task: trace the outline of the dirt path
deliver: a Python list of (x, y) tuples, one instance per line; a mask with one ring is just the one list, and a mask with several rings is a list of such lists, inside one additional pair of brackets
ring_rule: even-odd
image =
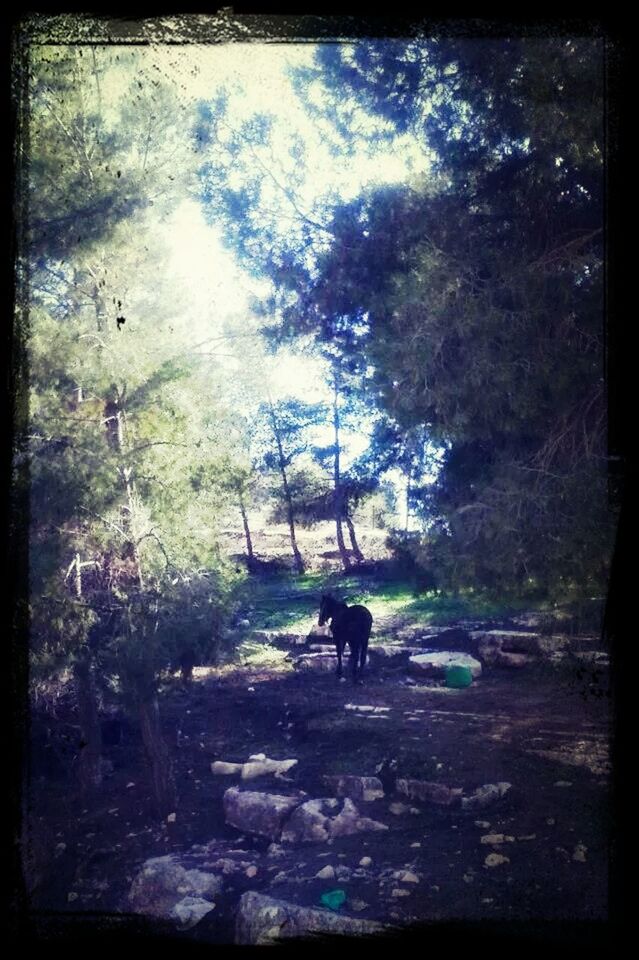
[[(99, 810), (82, 809), (68, 782), (48, 783), (46, 795), (35, 787), (37, 815), (53, 843), (64, 846), (34, 901), (38, 909), (123, 911), (132, 878), (146, 858), (190, 849), (193, 844), (228, 843), (248, 850), (257, 869), (252, 877), (233, 878), (212, 917), (203, 919), (191, 935), (224, 943), (233, 938), (233, 913), (240, 895), (249, 888), (298, 903), (318, 906), (321, 894), (338, 885), (346, 891), (345, 914), (404, 925), (417, 921), (472, 919), (572, 920), (605, 918), (607, 909), (608, 835), (608, 698), (581, 678), (549, 670), (485, 670), (481, 678), (464, 690), (404, 683), (404, 671), (370, 673), (363, 688), (337, 682), (332, 674), (299, 674), (240, 668), (221, 676), (198, 677), (187, 692), (171, 684), (162, 695), (163, 730), (173, 752), (180, 799), (174, 823), (155, 825), (150, 813), (150, 799), (140, 772), (141, 746), (134, 732), (107, 752), (114, 770), (104, 783)], [(213, 760), (244, 761), (254, 753), (299, 760), (286, 783), (265, 776), (250, 788), (279, 793), (302, 788), (311, 798), (331, 795), (322, 777), (332, 774), (379, 775), (386, 790), (385, 798), (361, 805), (362, 813), (389, 826), (388, 832), (338, 838), (330, 844), (306, 844), (272, 863), (266, 839), (242, 834), (225, 824), (221, 798), (231, 781), (210, 774)], [(469, 811), (407, 800), (393, 791), (396, 777), (419, 779), (461, 789), (467, 797), (484, 784), (507, 782), (511, 787), (501, 801)], [(314, 876), (324, 866), (340, 867), (347, 880), (327, 881)], [(395, 878), (402, 869), (419, 878), (405, 884)], [(371, 867), (357, 875), (362, 856), (371, 857)]]

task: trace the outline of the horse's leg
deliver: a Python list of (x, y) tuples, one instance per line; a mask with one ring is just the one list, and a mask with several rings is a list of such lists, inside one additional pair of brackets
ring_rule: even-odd
[(336, 649), (338, 661), (338, 665), (336, 673), (337, 677), (341, 680), (342, 674), (342, 654), (344, 647), (344, 642), (340, 638), (335, 640), (336, 645)]
[(359, 644), (359, 643), (357, 638), (353, 638), (350, 642), (351, 656), (351, 664), (353, 685), (357, 683), (358, 675)]
[(360, 677), (364, 670), (366, 663), (367, 652), (368, 642), (368, 638), (364, 637), (360, 650)]

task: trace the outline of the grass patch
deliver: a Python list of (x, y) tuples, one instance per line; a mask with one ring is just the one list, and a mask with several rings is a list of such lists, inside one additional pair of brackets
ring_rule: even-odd
[(255, 640), (247, 639), (238, 644), (236, 651), (236, 659), (244, 666), (249, 666), (255, 668), (263, 668), (276, 671), (288, 672), (292, 669), (292, 665), (286, 659), (288, 655), (287, 651), (278, 649), (268, 644)]
[(413, 582), (407, 580), (371, 577), (357, 574), (306, 574), (298, 576), (288, 573), (253, 578), (243, 582), (237, 594), (238, 604), (251, 623), (251, 629), (273, 629), (293, 632), (306, 633), (317, 620), (321, 593), (331, 592), (350, 604), (359, 603), (368, 606), (375, 619), (390, 617), (399, 619), (406, 625), (439, 625), (456, 619), (503, 619), (521, 612), (535, 610), (551, 612), (552, 604), (535, 602), (529, 598), (504, 600), (491, 598), (477, 591), (469, 590), (463, 591), (457, 596), (429, 593), (417, 595)]

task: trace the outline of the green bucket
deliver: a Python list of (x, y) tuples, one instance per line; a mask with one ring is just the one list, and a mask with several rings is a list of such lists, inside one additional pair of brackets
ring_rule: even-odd
[(446, 668), (445, 673), (445, 682), (447, 687), (459, 689), (467, 687), (472, 683), (472, 673), (470, 668), (466, 666), (456, 665), (451, 665)]

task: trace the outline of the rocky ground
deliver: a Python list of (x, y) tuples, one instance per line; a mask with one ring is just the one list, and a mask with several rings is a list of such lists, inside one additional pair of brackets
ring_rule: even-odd
[[(365, 685), (336, 681), (326, 638), (271, 634), (261, 639), (282, 652), (275, 666), (240, 666), (231, 670), (197, 669), (190, 688), (170, 681), (160, 696), (164, 729), (174, 757), (180, 797), (176, 813), (160, 825), (153, 820), (138, 736), (125, 722), (112, 724), (106, 752), (108, 773), (98, 809), (82, 808), (64, 763), (33, 757), (28, 868), (32, 910), (76, 917), (93, 910), (97, 917), (137, 914), (154, 918), (173, 936), (219, 943), (261, 943), (312, 932), (371, 933), (428, 921), (587, 921), (607, 918), (609, 853), (609, 698), (607, 659), (598, 637), (542, 637), (526, 618), (515, 624), (457, 623), (438, 630), (386, 628), (373, 644)], [(470, 686), (456, 689), (446, 686), (440, 664), (423, 669), (425, 650), (465, 655), (480, 665)], [(56, 730), (73, 738), (73, 719), (61, 709)]]

